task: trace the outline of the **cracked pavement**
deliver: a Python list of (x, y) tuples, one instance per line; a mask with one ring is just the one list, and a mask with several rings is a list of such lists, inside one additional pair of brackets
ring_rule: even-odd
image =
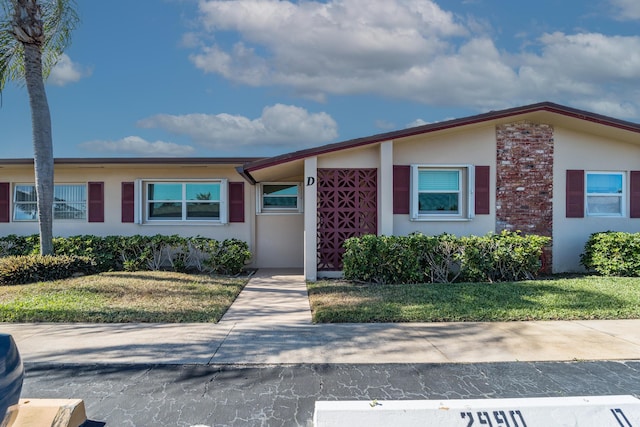
[(370, 400), (467, 399), (601, 395), (618, 395), (629, 394), (640, 398), (640, 361), (577, 361), (573, 362), (517, 362), (454, 364), (334, 364), (272, 365), (59, 365), (27, 364), (22, 396), (32, 398), (83, 398), (90, 426), (311, 426), (315, 400)]

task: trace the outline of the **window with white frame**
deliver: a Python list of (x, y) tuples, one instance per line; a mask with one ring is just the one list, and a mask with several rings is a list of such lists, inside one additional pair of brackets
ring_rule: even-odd
[(276, 212), (285, 213), (296, 213), (302, 211), (301, 188), (300, 183), (262, 183), (259, 188), (258, 197), (258, 213)]
[(587, 215), (592, 216), (623, 216), (625, 211), (625, 201), (624, 197), (625, 191), (625, 174), (621, 172), (586, 172), (586, 207)]
[[(53, 217), (54, 220), (85, 220), (87, 217), (87, 189), (85, 184), (54, 184)], [(38, 216), (36, 189), (34, 184), (18, 184), (14, 186), (13, 209), (13, 221), (36, 221)]]
[(210, 181), (144, 181), (144, 198), (145, 220), (149, 222), (158, 221), (195, 221), (226, 222), (226, 188), (223, 184), (224, 180), (212, 180)]
[(446, 166), (412, 165), (412, 219), (461, 219), (473, 217), (472, 206), (470, 201), (473, 176), (472, 169), (468, 166)]

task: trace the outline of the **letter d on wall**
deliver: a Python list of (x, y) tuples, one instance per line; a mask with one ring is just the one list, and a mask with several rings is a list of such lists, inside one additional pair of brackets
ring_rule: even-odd
[(314, 185), (315, 181), (315, 178), (313, 177), (307, 177), (307, 181), (306, 185), (309, 186), (310, 186)]

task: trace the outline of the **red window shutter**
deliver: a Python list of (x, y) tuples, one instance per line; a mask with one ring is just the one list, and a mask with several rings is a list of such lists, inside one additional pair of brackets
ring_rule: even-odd
[(0, 222), (10, 222), (10, 202), (11, 200), (10, 183), (5, 182), (1, 182), (0, 185)]
[(133, 223), (135, 220), (135, 182), (122, 182), (121, 195), (121, 223)]
[(104, 222), (104, 182), (88, 182), (88, 222)]
[(475, 214), (486, 215), (490, 214), (490, 166), (475, 166)]
[(393, 214), (410, 214), (410, 191), (411, 169), (409, 165), (393, 165)]
[(244, 182), (229, 182), (228, 185), (229, 207), (229, 222), (245, 222), (244, 201)]
[(630, 218), (640, 218), (640, 171), (631, 171), (630, 176)]
[(584, 170), (566, 170), (566, 218), (584, 218)]

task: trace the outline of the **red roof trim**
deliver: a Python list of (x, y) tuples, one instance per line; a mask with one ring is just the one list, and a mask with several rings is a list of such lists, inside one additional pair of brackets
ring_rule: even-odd
[(549, 102), (544, 102), (535, 104), (485, 113), (473, 116), (434, 123), (417, 127), (370, 136), (326, 145), (259, 160), (243, 165), (241, 174), (309, 157), (352, 148), (373, 144), (380, 142), (464, 126), (530, 113), (545, 111), (576, 118), (621, 129), (640, 133), (640, 124), (621, 120)]

